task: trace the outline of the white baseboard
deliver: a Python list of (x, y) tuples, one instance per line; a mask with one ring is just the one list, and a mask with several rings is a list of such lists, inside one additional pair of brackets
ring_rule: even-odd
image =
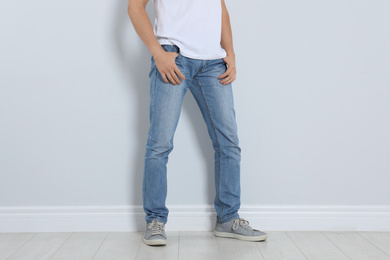
[[(259, 206), (241, 205), (239, 212), (240, 217), (247, 219), (253, 228), (267, 231), (390, 231), (390, 206), (386, 205), (369, 206), (363, 205), (294, 205), (290, 206), (284, 205)], [(145, 231), (145, 214), (142, 206), (82, 206), (60, 207), (0, 207), (0, 232), (84, 232)], [(168, 220), (165, 231), (212, 231), (215, 224), (216, 215), (213, 205), (193, 205), (189, 206), (179, 205), (167, 205), (169, 210)]]

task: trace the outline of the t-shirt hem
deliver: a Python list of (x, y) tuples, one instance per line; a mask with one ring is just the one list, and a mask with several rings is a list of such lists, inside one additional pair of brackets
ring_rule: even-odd
[(223, 58), (227, 56), (227, 54), (225, 51), (222, 53), (218, 55), (210, 56), (194, 56), (182, 51), (183, 48), (182, 48), (181, 44), (175, 43), (174, 42), (169, 40), (170, 39), (158, 39), (158, 40), (160, 44), (161, 45), (165, 44), (176, 45), (180, 48), (180, 54), (185, 57), (189, 58), (194, 59), (206, 60), (219, 59)]
[(180, 53), (182, 56), (193, 59), (209, 60), (216, 59), (220, 59), (226, 57), (226, 55), (225, 54), (214, 56), (192, 56), (185, 53)]

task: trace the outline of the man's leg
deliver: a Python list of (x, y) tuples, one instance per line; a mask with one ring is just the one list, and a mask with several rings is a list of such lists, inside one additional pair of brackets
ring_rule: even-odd
[(208, 132), (211, 138), (215, 152), (215, 182), (216, 194), (214, 203), (217, 214), (217, 222), (222, 223), (239, 217), (238, 211), (240, 206), (240, 170), (241, 150), (238, 137), (233, 98), (232, 84), (222, 85), (218, 77), (226, 71), (227, 66), (222, 59), (208, 60), (206, 66), (195, 76), (189, 87), (201, 111), (208, 128)]
[[(167, 168), (168, 156), (173, 148), (173, 138), (180, 116), (183, 98), (187, 90), (187, 84), (186, 80), (182, 80), (180, 84), (165, 83), (155, 64), (154, 58), (152, 57), (150, 74), (150, 95), (151, 99), (150, 108), (150, 125), (146, 147), (144, 166), (143, 183), (143, 204), (146, 215), (145, 219), (148, 224), (155, 219), (166, 224), (169, 211), (165, 204), (167, 195)], [(171, 45), (162, 45), (166, 51), (178, 51)]]

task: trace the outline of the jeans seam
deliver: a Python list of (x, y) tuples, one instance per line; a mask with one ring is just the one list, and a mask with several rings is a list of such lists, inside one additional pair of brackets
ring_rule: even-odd
[(205, 104), (210, 120), (213, 130), (216, 140), (218, 148), (218, 152), (219, 156), (218, 161), (218, 170), (217, 172), (218, 176), (218, 180), (217, 187), (218, 185), (217, 197), (221, 204), (221, 210), (219, 214), (217, 214), (217, 218), (218, 216), (221, 221), (220, 213), (221, 214), (223, 210), (223, 204), (220, 198), (220, 175), (221, 161), (221, 157), (220, 146), (216, 131), (211, 115), (205, 96), (203, 92), (202, 87), (200, 83), (196, 77), (195, 79), (198, 83), (202, 96), (204, 100)]
[(152, 94), (151, 97), (151, 101), (153, 104), (152, 103), (153, 109), (154, 111), (154, 104), (155, 106), (154, 102), (156, 89), (156, 85), (158, 74), (156, 74), (160, 72), (158, 70), (156, 64), (154, 64), (155, 69), (154, 67), (153, 69), (155, 70), (155, 78), (152, 91), (151, 94)]

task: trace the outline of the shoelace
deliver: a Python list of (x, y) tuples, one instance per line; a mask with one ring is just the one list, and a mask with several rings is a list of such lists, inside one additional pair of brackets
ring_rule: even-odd
[(240, 225), (245, 229), (253, 230), (254, 229), (250, 226), (249, 225), (249, 221), (246, 220), (242, 218), (238, 218), (233, 221), (233, 230), (235, 230), (239, 227), (237, 226)]
[(154, 219), (152, 223), (148, 226), (148, 229), (152, 229), (153, 233), (152, 233), (153, 235), (158, 234), (162, 234), (162, 232), (164, 229), (164, 223), (160, 222), (157, 221), (159, 220)]

